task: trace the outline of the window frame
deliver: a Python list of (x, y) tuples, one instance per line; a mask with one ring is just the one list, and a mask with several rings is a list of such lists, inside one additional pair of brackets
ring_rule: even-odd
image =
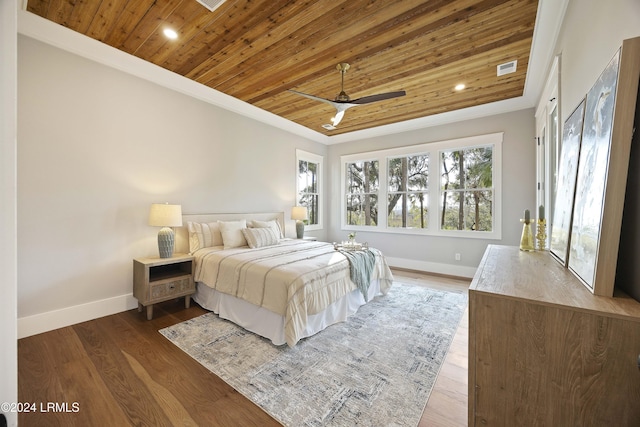
[[(555, 55), (554, 60), (536, 110), (536, 176), (537, 180), (536, 197), (536, 205), (545, 207), (547, 220), (554, 218), (559, 164), (560, 159), (562, 126), (560, 120), (561, 111), (559, 85), (561, 55)], [(544, 247), (549, 248), (551, 236), (549, 231)]]
[[(403, 176), (403, 184), (407, 186), (407, 188), (403, 191), (390, 191), (389, 175), (388, 173), (391, 160), (396, 159), (408, 159), (411, 157), (427, 157), (427, 168), (431, 167), (430, 153), (415, 153), (415, 154), (396, 156), (386, 156), (387, 178), (386, 188), (387, 190), (386, 194), (387, 200), (386, 213), (388, 210), (388, 205), (390, 196), (396, 194), (401, 195), (401, 201), (404, 197), (406, 204), (410, 203), (409, 200), (411, 194), (417, 195), (418, 194), (422, 194), (426, 195), (427, 207), (427, 212), (429, 208), (429, 200), (430, 190), (432, 183), (428, 174), (427, 176), (427, 182), (425, 188), (421, 190), (410, 190), (408, 187), (409, 182), (408, 180), (408, 176)], [(429, 225), (430, 215), (426, 215), (427, 228), (401, 227), (394, 227), (389, 225), (389, 214), (387, 213), (386, 216), (386, 226), (390, 229), (420, 229), (418, 230), (428, 229)]]
[[(423, 235), (498, 240), (502, 238), (502, 145), (504, 133), (500, 132), (463, 138), (454, 139), (368, 152), (340, 156), (341, 172), (340, 206), (341, 212), (341, 230), (347, 231)], [(440, 230), (442, 201), (442, 187), (440, 179), (442, 173), (440, 160), (442, 151), (463, 150), (488, 146), (492, 146), (492, 177), (494, 202), (492, 231)], [(428, 229), (415, 228), (389, 227), (387, 223), (388, 183), (388, 158), (427, 154), (429, 157), (428, 200)], [(378, 178), (380, 185), (378, 196), (379, 222), (374, 226), (347, 225), (346, 205), (346, 164), (361, 161), (371, 161), (376, 160), (386, 167), (380, 169)]]
[[(360, 159), (353, 162), (349, 162), (343, 163), (343, 175), (345, 178), (344, 185), (342, 189), (342, 192), (345, 209), (344, 211), (345, 215), (344, 220), (346, 224), (348, 222), (346, 209), (347, 203), (346, 204), (347, 197), (355, 194), (375, 196), (377, 199), (378, 210), (378, 214), (375, 222), (378, 223), (380, 222), (380, 190), (382, 185), (379, 174), (378, 179), (377, 191), (371, 191), (367, 193), (364, 192), (360, 193), (347, 193), (346, 169), (348, 164), (360, 162), (364, 163), (369, 162), (374, 162), (379, 159)], [(380, 163), (378, 160), (378, 170), (381, 171)], [(367, 228), (372, 226), (362, 226)]]
[(311, 163), (315, 163), (317, 166), (317, 185), (318, 205), (317, 210), (318, 224), (305, 224), (305, 230), (310, 231), (323, 229), (323, 206), (324, 202), (323, 187), (323, 169), (324, 157), (320, 155), (304, 151), (305, 150), (296, 149), (296, 167), (295, 171), (296, 183), (296, 193), (295, 204), (299, 206), (299, 202), (301, 193), (299, 178), (300, 162), (305, 161)]

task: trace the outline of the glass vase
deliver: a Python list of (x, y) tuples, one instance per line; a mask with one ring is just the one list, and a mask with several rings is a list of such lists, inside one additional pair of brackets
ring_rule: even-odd
[(523, 224), (523, 227), (520, 244), (520, 251), (535, 251), (535, 246), (534, 239), (531, 226), (531, 222), (529, 221), (522, 220)]

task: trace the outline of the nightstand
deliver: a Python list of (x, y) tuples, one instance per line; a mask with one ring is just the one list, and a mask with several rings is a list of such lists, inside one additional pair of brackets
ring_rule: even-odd
[(146, 306), (147, 319), (151, 320), (153, 316), (153, 304), (185, 296), (185, 307), (189, 309), (191, 296), (195, 291), (195, 284), (193, 278), (193, 263), (194, 257), (186, 254), (176, 254), (170, 258), (138, 258), (133, 260), (133, 278), (134, 282), (133, 291), (134, 297), (138, 299), (138, 311), (142, 313), (142, 308)]

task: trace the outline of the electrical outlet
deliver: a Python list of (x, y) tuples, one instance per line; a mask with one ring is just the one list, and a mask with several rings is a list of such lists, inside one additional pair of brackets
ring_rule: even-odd
[(456, 261), (460, 261), (461, 259), (461, 254), (459, 253), (455, 253), (455, 259)]

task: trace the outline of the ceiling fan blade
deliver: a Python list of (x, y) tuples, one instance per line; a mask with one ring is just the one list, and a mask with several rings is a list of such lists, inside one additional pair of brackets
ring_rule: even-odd
[(374, 95), (362, 97), (354, 100), (348, 101), (352, 104), (360, 105), (375, 102), (394, 98), (403, 96), (407, 95), (405, 91), (395, 91), (397, 92), (392, 92)]
[(327, 99), (308, 94), (289, 89), (288, 91), (299, 95), (310, 99), (326, 103), (331, 105), (337, 108), (337, 104), (340, 104), (334, 101)]

